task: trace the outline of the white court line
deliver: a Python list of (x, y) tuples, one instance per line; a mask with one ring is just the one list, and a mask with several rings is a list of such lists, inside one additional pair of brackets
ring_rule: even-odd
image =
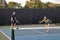
[(38, 33), (43, 33), (41, 34), (48, 35), (46, 33), (40, 32), (35, 30), (31, 30)]
[(11, 38), (5, 34), (1, 29), (0, 32), (4, 35), (10, 40), (11, 40)]
[[(44, 27), (32, 27), (28, 28), (18, 28), (19, 30), (30, 29), (47, 29)], [(60, 29), (60, 27), (48, 27), (48, 29)], [(15, 30), (17, 29), (15, 28), (14, 28)]]
[(41, 36), (45, 36), (43, 35), (30, 35), (32, 36), (27, 36), (15, 37), (16, 38), (28, 37), (34, 37)]
[(52, 35), (52, 36), (56, 35), (60, 35), (60, 34), (49, 34), (47, 35), (38, 35), (26, 36), (15, 37), (15, 38), (19, 38), (28, 37), (34, 37), (43, 36), (47, 36)]
[[(60, 34), (47, 34), (43, 33), (43, 35), (37, 35), (27, 36), (15, 37), (16, 38), (27, 37), (32, 37), (39, 36), (43, 36), (55, 35), (60, 35)], [(19, 30), (30, 29), (47, 29), (44, 27), (35, 27), (31, 28), (19, 28)], [(60, 29), (60, 27), (49, 27), (49, 29)], [(41, 33), (43, 32), (39, 32), (34, 30), (36, 32)], [(46, 35), (44, 35), (44, 34), (45, 34)]]

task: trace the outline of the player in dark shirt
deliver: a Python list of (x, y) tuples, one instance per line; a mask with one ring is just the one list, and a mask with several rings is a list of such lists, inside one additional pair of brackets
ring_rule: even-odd
[(11, 27), (15, 27), (16, 26), (16, 22), (18, 22), (16, 19), (16, 15), (14, 11), (13, 14), (11, 16)]

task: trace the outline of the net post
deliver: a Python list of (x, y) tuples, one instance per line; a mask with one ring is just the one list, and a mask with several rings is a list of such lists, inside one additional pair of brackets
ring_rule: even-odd
[(11, 40), (15, 40), (14, 33), (14, 29), (12, 27), (11, 32)]

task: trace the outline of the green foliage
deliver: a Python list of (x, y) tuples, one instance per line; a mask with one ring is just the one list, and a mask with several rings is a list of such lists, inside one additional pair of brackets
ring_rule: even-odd
[(9, 2), (8, 6), (6, 7), (11, 8), (15, 8), (15, 7), (17, 3), (13, 2)]
[[(60, 8), (60, 3), (59, 5), (57, 4), (55, 5), (54, 3), (50, 2), (48, 2), (44, 3), (39, 0), (29, 0), (31, 1), (26, 1), (25, 8), (31, 8), (29, 9), (34, 8)], [(57, 5), (58, 5), (58, 6), (57, 7)]]
[(30, 1), (26, 1), (26, 4), (24, 8), (29, 8), (30, 3), (28, 2)]
[(15, 2), (9, 2), (8, 6), (6, 7), (10, 8), (14, 8), (16, 4)]
[[(51, 2), (48, 2), (44, 3), (39, 0), (29, 0), (31, 1), (26, 1), (25, 7), (24, 8), (30, 8), (28, 9), (37, 8), (60, 8), (60, 4), (55, 4)], [(10, 2), (7, 4), (5, 0), (0, 0), (0, 8), (23, 8), (22, 5), (20, 3), (14, 2)]]
[(53, 6), (54, 4), (50, 2), (46, 2), (45, 6), (47, 7), (45, 8), (51, 8), (55, 6)]
[(17, 4), (18, 8), (22, 8), (21, 4)]
[(57, 8), (60, 8), (60, 4), (55, 4), (56, 9)]
[(26, 8), (42, 8), (43, 6), (42, 2), (39, 0), (29, 0), (31, 1), (27, 1), (25, 7)]
[(7, 8), (22, 8), (21, 4), (14, 2), (9, 2)]
[(0, 0), (0, 8), (6, 8), (7, 6), (7, 4), (5, 0)]

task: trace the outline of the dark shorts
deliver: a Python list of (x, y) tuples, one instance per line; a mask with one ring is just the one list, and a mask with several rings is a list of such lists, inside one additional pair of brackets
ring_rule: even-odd
[(14, 21), (11, 21), (11, 24), (15, 24), (16, 22), (17, 21), (12, 22)]

